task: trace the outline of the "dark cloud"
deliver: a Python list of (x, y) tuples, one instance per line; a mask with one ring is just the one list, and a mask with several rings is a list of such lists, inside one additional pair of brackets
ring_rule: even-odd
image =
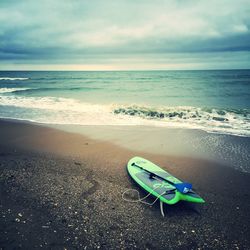
[(104, 58), (123, 58), (144, 57), (161, 58), (162, 54), (170, 55), (189, 54), (195, 53), (200, 55), (196, 58), (202, 58), (202, 54), (209, 53), (213, 56), (217, 53), (233, 53), (237, 55), (249, 54), (250, 48), (250, 1), (241, 0), (237, 1), (230, 0), (214, 1), (171, 1), (157, 0), (153, 1), (123, 0), (111, 1), (113, 0), (74, 1), (68, 0), (64, 1), (54, 0), (35, 1), (29, 0), (24, 1), (14, 0), (1, 0), (0, 5), (0, 59), (5, 65), (7, 61), (22, 63), (33, 62), (54, 63), (58, 62), (63, 63), (73, 62), (77, 63), (90, 62), (95, 60), (105, 62)]

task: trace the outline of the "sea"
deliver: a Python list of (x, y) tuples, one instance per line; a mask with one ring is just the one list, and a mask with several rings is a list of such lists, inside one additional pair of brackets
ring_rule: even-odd
[(208, 132), (248, 137), (250, 136), (250, 70), (216, 70), (198, 71), (193, 71), (83, 71), (0, 71), (0, 118), (6, 118), (17, 119), (48, 124), (93, 125), (119, 125), (168, 127), (192, 129), (200, 129)]

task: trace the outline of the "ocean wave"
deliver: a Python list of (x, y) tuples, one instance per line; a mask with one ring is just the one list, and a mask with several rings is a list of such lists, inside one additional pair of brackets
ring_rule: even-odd
[(205, 116), (208, 120), (210, 118), (216, 120), (227, 121), (233, 115), (242, 115), (250, 119), (250, 109), (220, 109), (204, 107), (203, 108), (195, 107), (187, 107), (183, 106), (179, 107), (161, 107), (155, 108), (144, 106), (139, 106), (133, 105), (135, 106), (125, 106), (117, 108), (113, 111), (116, 114), (122, 114), (134, 116), (139, 116), (145, 118), (155, 118), (160, 119), (169, 118), (192, 119), (199, 119)]
[(27, 93), (32, 94), (30, 93), (45, 92), (49, 92), (66, 91), (92, 91), (100, 89), (101, 88), (89, 87), (75, 87), (57, 88), (50, 87), (46, 88), (0, 88), (0, 93), (17, 93), (21, 92), (22, 94)]
[(87, 106), (74, 99), (57, 97), (30, 97), (8, 96), (0, 96), (0, 104), (2, 105), (19, 107), (30, 108), (40, 109), (53, 110), (62, 111), (60, 110), (73, 111), (79, 111), (83, 109), (83, 108)]
[(12, 93), (16, 92), (29, 90), (31, 88), (0, 88), (0, 93)]
[(101, 89), (103, 88), (93, 87), (66, 87), (62, 88), (64, 87), (56, 88), (49, 87), (47, 88), (42, 88), (30, 89), (30, 91), (49, 91), (47, 92), (52, 91), (64, 91), (64, 90), (68, 91), (72, 90), (73, 91), (77, 90), (78, 91), (89, 91)]
[(0, 96), (0, 117), (10, 118), (34, 121), (39, 123), (56, 124), (63, 124), (86, 125), (137, 125), (139, 124), (136, 119), (124, 118), (117, 117), (113, 115), (112, 110), (113, 105), (101, 105), (97, 104), (85, 103), (70, 98), (52, 97), (33, 97), (11, 96)]
[(31, 97), (3, 95), (0, 98), (0, 116), (31, 120), (44, 123), (92, 125), (132, 125), (151, 126), (172, 127), (196, 129), (206, 130), (204, 131), (226, 134), (232, 134), (242, 136), (250, 136), (250, 109), (227, 109), (192, 107), (151, 107), (131, 105), (106, 104), (108, 105), (85, 103), (71, 98), (53, 97)]
[(233, 134), (245, 136), (250, 136), (250, 109), (223, 109), (213, 108), (183, 107), (162, 107), (154, 108), (150, 107), (134, 106), (122, 106), (114, 109), (113, 112), (116, 115), (122, 115), (126, 116), (139, 117), (146, 120), (152, 120), (157, 121), (162, 125), (171, 126), (175, 126), (187, 128), (197, 128), (205, 130), (211, 132), (219, 132), (229, 134)]
[(19, 78), (7, 77), (0, 77), (0, 80), (9, 80), (10, 81), (19, 80), (20, 81), (27, 80), (30, 78), (25, 78), (17, 77)]

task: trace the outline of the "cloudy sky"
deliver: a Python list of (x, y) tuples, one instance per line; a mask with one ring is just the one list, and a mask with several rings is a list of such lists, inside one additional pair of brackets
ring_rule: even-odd
[(250, 68), (250, 0), (211, 0), (207, 1), (197, 0), (50, 0), (0, 0), (0, 69), (53, 69), (98, 70), (163, 69), (215, 69)]

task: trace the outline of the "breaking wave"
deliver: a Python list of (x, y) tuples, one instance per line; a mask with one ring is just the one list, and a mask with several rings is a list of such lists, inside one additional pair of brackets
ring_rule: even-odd
[[(250, 136), (250, 109), (227, 109), (192, 107), (157, 107), (129, 105), (109, 104), (106, 105), (100, 104), (85, 103), (72, 98), (52, 97), (47, 96), (43, 97), (29, 97), (4, 95), (0, 95), (0, 109), (1, 117), (28, 120), (44, 123), (53, 124), (68, 124), (91, 125), (131, 125), (150, 126), (173, 127), (183, 128), (200, 129), (210, 132), (215, 132), (225, 134), (232, 134), (240, 136)], [(7, 91), (18, 91), (14, 88)], [(8, 89), (2, 89), (2, 93)]]
[(0, 80), (5, 80), (12, 81), (17, 80), (20, 81), (27, 80), (30, 78), (25, 78), (17, 77), (19, 78), (7, 77), (0, 77)]
[(30, 89), (31, 88), (0, 88), (0, 93), (13, 93), (22, 91), (26, 91)]
[(205, 130), (211, 132), (218, 132), (246, 136), (250, 136), (250, 109), (219, 109), (215, 108), (183, 107), (160, 107), (156, 108), (139, 106), (125, 106), (123, 107), (119, 107), (113, 110), (114, 115), (123, 115), (135, 117), (139, 117), (146, 120), (153, 120), (158, 121), (161, 125), (182, 127), (197, 128)]

